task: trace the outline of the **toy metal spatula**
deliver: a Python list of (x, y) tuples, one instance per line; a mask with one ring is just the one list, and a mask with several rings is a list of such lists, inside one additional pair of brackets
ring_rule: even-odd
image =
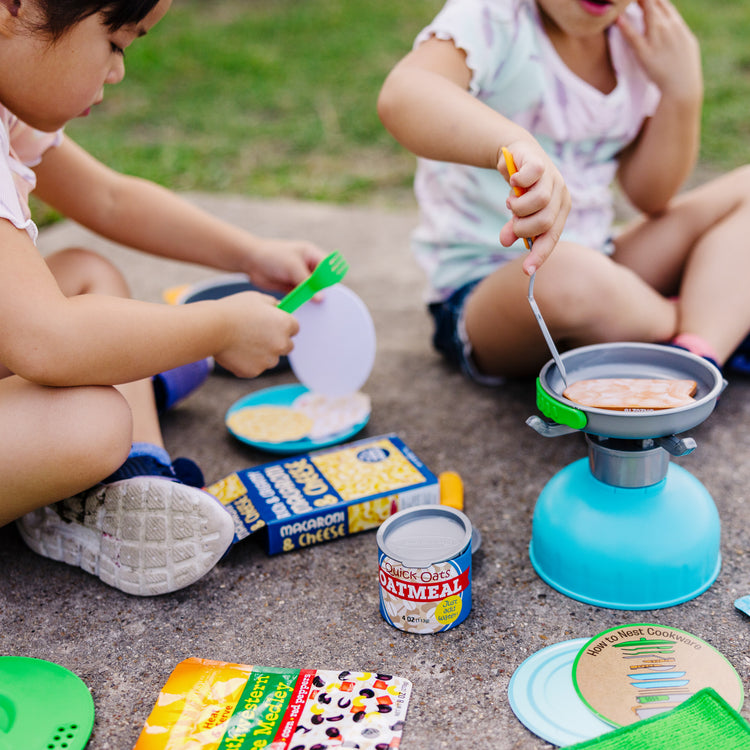
[[(533, 291), (536, 271), (530, 275), (527, 298), (538, 324), (547, 344), (549, 350), (557, 367), (565, 387), (568, 387), (567, 373), (559, 354), (557, 348), (535, 300)], [(502, 151), (510, 177), (517, 171), (512, 155), (504, 146)], [(523, 238), (527, 249), (531, 250), (533, 242), (533, 238)], [(521, 195), (524, 191), (514, 186), (514, 191), (517, 195)]]
[(94, 702), (86, 684), (72, 672), (57, 664), (43, 660), (17, 656), (1, 656), (0, 661), (0, 750), (83, 750), (88, 742), (94, 723)]

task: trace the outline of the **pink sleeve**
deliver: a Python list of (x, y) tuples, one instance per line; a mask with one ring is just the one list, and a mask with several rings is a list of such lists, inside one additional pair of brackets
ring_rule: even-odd
[(27, 198), (36, 185), (36, 177), (32, 168), (39, 164), (45, 152), (50, 148), (59, 144), (62, 139), (62, 131), (47, 133), (35, 130), (13, 117), (6, 110), (0, 120), (0, 218), (7, 219), (17, 228), (27, 231), (32, 241), (36, 241), (37, 229), (31, 218)]
[(44, 154), (49, 148), (59, 145), (62, 139), (63, 131), (61, 130), (49, 133), (36, 130), (18, 121), (12, 128), (10, 133), (12, 148), (20, 162), (29, 167), (33, 167), (39, 164)]

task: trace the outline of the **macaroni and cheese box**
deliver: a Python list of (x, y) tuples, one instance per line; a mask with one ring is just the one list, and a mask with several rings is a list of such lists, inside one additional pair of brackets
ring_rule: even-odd
[(378, 527), (391, 514), (413, 505), (440, 503), (439, 480), (395, 433), (357, 441), (332, 448), (286, 458), (234, 473), (206, 488), (223, 503), (232, 516), (235, 524), (235, 542), (265, 528), (268, 554), (291, 551)]

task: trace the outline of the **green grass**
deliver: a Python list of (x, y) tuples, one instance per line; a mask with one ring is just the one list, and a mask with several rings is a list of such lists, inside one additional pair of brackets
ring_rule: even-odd
[(707, 3), (703, 0), (677, 0), (677, 5), (701, 43), (705, 88), (701, 157), (705, 165), (717, 169), (724, 169), (750, 162), (750, 48), (747, 43), (750, 33), (750, 6), (746, 0), (722, 0), (718, 3)]
[[(122, 84), (107, 89), (104, 102), (89, 119), (69, 124), (68, 132), (95, 155), (119, 170), (148, 177), (178, 190), (222, 191), (268, 197), (283, 196), (332, 201), (401, 200), (409, 193), (414, 161), (384, 130), (374, 110), (378, 91), (388, 70), (410, 46), (415, 35), (443, 4), (440, 0), (176, 0), (170, 13), (144, 40), (138, 41), (126, 54), (127, 77)], [(706, 94), (702, 150), (704, 167), (724, 169), (750, 160), (750, 9), (747, 0), (723, 0), (719, 4), (698, 0), (676, 0), (679, 7), (701, 40), (705, 66)]]
[(80, 143), (115, 168), (156, 180), (179, 190), (227, 191), (266, 196), (288, 196), (335, 201), (364, 200), (385, 189), (407, 186), (414, 163), (382, 128), (375, 110), (377, 94), (387, 71), (409, 47), (416, 33), (441, 5), (437, 0), (277, 0), (176, 0), (171, 11), (146, 39), (138, 41), (126, 53), (126, 80), (105, 92), (105, 101), (88, 120), (72, 123), (67, 131)]

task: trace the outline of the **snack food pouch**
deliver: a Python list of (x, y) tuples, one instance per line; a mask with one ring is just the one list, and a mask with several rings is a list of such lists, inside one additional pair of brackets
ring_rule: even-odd
[(402, 678), (380, 673), (270, 668), (215, 661), (191, 657), (177, 665), (164, 686), (133, 750), (283, 750), (341, 746), (346, 741), (354, 742), (362, 750), (399, 746), (412, 684)]

